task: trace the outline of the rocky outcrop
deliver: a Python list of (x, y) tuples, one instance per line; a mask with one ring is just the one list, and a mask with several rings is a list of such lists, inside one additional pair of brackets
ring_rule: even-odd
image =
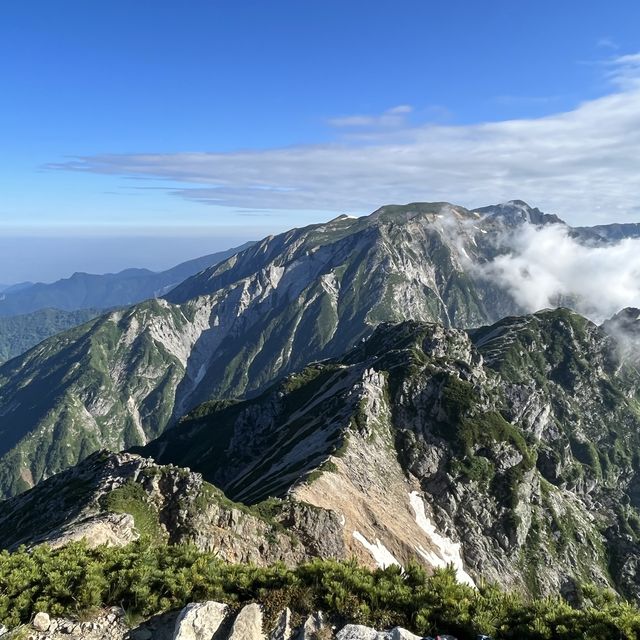
[[(48, 619), (47, 629), (42, 628), (37, 619), (20, 630), (32, 640), (67, 640), (75, 638), (86, 640), (262, 640), (267, 637), (271, 640), (286, 640), (290, 637), (300, 640), (345, 640), (419, 640), (420, 637), (401, 627), (380, 631), (361, 625), (347, 624), (337, 628), (329, 624), (322, 612), (317, 612), (300, 624), (292, 627), (287, 635), (282, 635), (285, 628), (279, 625), (283, 618), (291, 619), (287, 609), (277, 617), (278, 622), (272, 630), (265, 626), (260, 605), (256, 603), (246, 605), (233, 615), (227, 605), (217, 602), (189, 603), (181, 612), (173, 612), (144, 621), (131, 630), (124, 622), (124, 612), (117, 608), (102, 612), (83, 623), (67, 619)], [(444, 635), (439, 637), (455, 640), (453, 636)]]
[(90, 547), (104, 544), (122, 546), (144, 535), (154, 543), (190, 543), (205, 551), (213, 551), (227, 561), (264, 565), (279, 562), (292, 566), (311, 558), (346, 558), (342, 524), (337, 512), (321, 509), (292, 499), (274, 501), (252, 507), (230, 501), (222, 492), (204, 481), (201, 475), (171, 465), (163, 466), (136, 454), (98, 452), (79, 465), (47, 480), (22, 495), (0, 503), (0, 548), (14, 549), (23, 544), (30, 546), (45, 543), (55, 547), (83, 539)]
[(254, 603), (244, 606), (237, 616), (234, 622), (227, 640), (265, 640), (265, 636), (263, 632), (263, 617), (260, 605)]

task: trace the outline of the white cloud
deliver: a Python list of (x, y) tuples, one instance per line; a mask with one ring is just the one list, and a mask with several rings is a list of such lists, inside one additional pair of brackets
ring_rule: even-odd
[(608, 63), (609, 70), (607, 75), (613, 82), (624, 90), (628, 90), (640, 89), (640, 53), (630, 54), (618, 57)]
[(640, 239), (626, 239), (616, 244), (596, 247), (578, 243), (563, 225), (551, 225), (540, 228), (524, 224), (506, 237), (503, 242), (510, 247), (509, 253), (498, 257), (491, 262), (473, 267), (480, 276), (492, 280), (509, 291), (516, 301), (525, 310), (531, 312), (571, 301), (570, 305), (579, 312), (597, 322), (602, 322), (624, 307), (631, 306), (640, 307)]
[(445, 200), (472, 207), (520, 197), (577, 225), (627, 219), (640, 213), (640, 54), (621, 56), (608, 65), (608, 75), (615, 84), (616, 92), (582, 104), (573, 110), (538, 119), (525, 119), (460, 126), (430, 124), (418, 126), (398, 125), (411, 111), (405, 104), (377, 116), (353, 116), (332, 121), (334, 126), (361, 130), (370, 127), (366, 135), (347, 138), (331, 144), (303, 145), (259, 151), (96, 155), (51, 167), (181, 183), (181, 189), (166, 188), (173, 194), (193, 201), (255, 209), (320, 209), (329, 211), (366, 213), (385, 203), (424, 200)]

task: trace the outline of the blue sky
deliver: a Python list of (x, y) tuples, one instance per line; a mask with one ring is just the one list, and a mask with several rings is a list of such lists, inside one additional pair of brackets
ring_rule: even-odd
[[(202, 253), (203, 237), (213, 251), (249, 238), (324, 219), (343, 212), (366, 213), (387, 202), (446, 199), (469, 207), (520, 197), (576, 223), (638, 220), (640, 137), (640, 4), (636, 1), (457, 1), (333, 2), (264, 0), (259, 2), (7, 0), (0, 7), (0, 281), (50, 280), (77, 270), (100, 270), (139, 266), (159, 268)], [(103, 247), (87, 252), (87, 238), (108, 238)]]

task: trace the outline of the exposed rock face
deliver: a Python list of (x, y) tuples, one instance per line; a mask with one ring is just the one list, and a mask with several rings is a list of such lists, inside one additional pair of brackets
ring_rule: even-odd
[[(34, 489), (0, 504), (0, 548), (14, 549), (21, 544), (33, 545), (45, 543), (55, 547), (84, 538), (89, 545), (125, 545), (144, 533), (159, 542), (192, 543), (202, 550), (214, 551), (227, 561), (263, 565), (281, 561), (291, 566), (313, 557), (346, 558), (342, 523), (338, 514), (289, 499), (273, 501), (251, 508), (231, 502), (218, 489), (203, 481), (202, 475), (172, 466), (161, 466), (136, 454), (98, 452), (80, 464), (39, 484)], [(133, 514), (147, 514), (142, 524), (147, 528), (141, 532)]]
[(322, 612), (319, 611), (309, 615), (298, 630), (295, 636), (297, 640), (317, 640), (323, 635), (331, 635), (329, 626)]
[(260, 605), (253, 603), (243, 607), (237, 616), (233, 624), (228, 640), (264, 640), (265, 636), (263, 632), (263, 617)]
[(269, 640), (290, 640), (292, 633), (292, 615), (291, 610), (287, 607), (279, 615), (275, 626), (269, 635)]

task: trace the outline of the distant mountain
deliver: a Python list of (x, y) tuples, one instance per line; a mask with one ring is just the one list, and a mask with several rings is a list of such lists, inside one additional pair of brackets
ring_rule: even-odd
[(591, 227), (575, 227), (573, 231), (585, 238), (609, 242), (614, 241), (618, 241), (627, 238), (635, 238), (640, 237), (640, 223), (613, 223), (605, 225), (598, 225)]
[(448, 327), (479, 327), (523, 311), (510, 295), (496, 283), (478, 275), (476, 267), (506, 250), (501, 240), (514, 225), (565, 224), (516, 201), (478, 212), (445, 203), (418, 203), (386, 206), (363, 218), (343, 217), (270, 237), (189, 278), (165, 296), (107, 314), (50, 339), (0, 367), (0, 495), (12, 495), (69, 466), (103, 446), (118, 450), (147, 443), (196, 405), (214, 399), (256, 395), (279, 378), (314, 361), (339, 356), (370, 335), (378, 323), (408, 320), (438, 322)]
[(484, 217), (489, 218), (499, 219), (509, 227), (514, 227), (526, 223), (535, 225), (558, 224), (567, 224), (555, 215), (542, 213), (538, 208), (531, 208), (526, 202), (519, 200), (514, 200), (496, 205), (491, 205), (473, 210)]
[(0, 293), (4, 293), (6, 294), (16, 292), (27, 288), (33, 285), (35, 283), (29, 282), (16, 283), (18, 284), (8, 285), (0, 284)]
[(48, 284), (42, 283), (24, 283), (10, 287), (0, 292), (0, 316), (22, 315), (46, 308), (73, 311), (80, 309), (106, 309), (133, 304), (149, 298), (162, 296), (185, 279), (201, 270), (212, 266), (226, 259), (233, 254), (246, 248), (253, 243), (246, 243), (239, 247), (198, 258), (182, 263), (166, 271), (154, 272), (144, 269), (129, 269), (113, 274), (101, 274), (74, 273), (71, 277)]
[(29, 349), (50, 336), (81, 324), (99, 315), (102, 311), (95, 309), (83, 309), (75, 311), (63, 311), (55, 309), (43, 309), (29, 314), (6, 317), (0, 317), (0, 363), (10, 359), (25, 352)]

